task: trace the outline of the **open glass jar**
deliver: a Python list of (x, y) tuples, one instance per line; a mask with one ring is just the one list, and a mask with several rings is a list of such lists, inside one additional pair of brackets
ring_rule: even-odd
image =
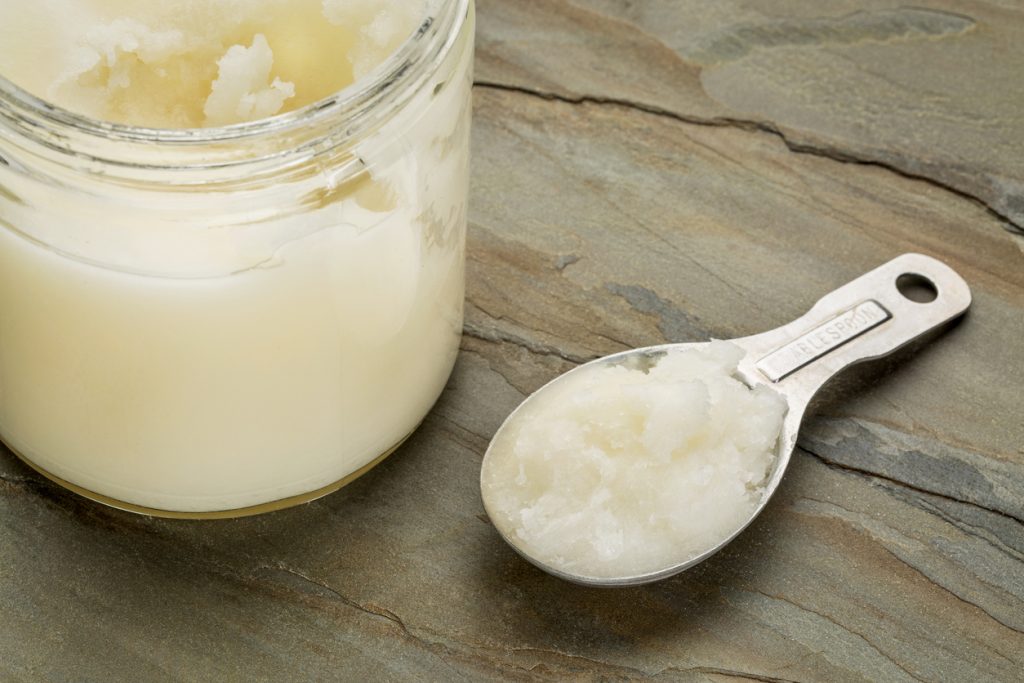
[(0, 437), (29, 465), (77, 492), (118, 507), (157, 515), (209, 517), (250, 514), (309, 500), (338, 488), (393, 450), (420, 422), (443, 388), (455, 359), (462, 319), (473, 25), (472, 0), (439, 0), (414, 36), (369, 76), (327, 100), (273, 118), (223, 128), (166, 130), (107, 124), (58, 109), (0, 78)]

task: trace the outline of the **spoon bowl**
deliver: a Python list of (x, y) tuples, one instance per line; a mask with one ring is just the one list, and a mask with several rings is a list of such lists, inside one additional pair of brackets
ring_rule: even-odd
[(682, 561), (644, 573), (609, 577), (572, 573), (551, 566), (531, 555), (520, 541), (498, 523), (484, 476), (487, 463), (502, 433), (521, 418), (527, 405), (533, 406), (569, 378), (606, 365), (624, 365), (638, 369), (650, 367), (666, 354), (699, 348), (709, 343), (668, 344), (631, 350), (591, 361), (559, 376), (528, 397), (503, 423), (485, 454), (480, 484), (485, 507), (503, 539), (527, 560), (549, 573), (574, 583), (597, 586), (625, 586), (643, 584), (667, 578), (702, 562), (732, 541), (760, 514), (781, 482), (796, 444), (800, 425), (810, 400), (828, 380), (852, 364), (885, 356), (964, 313), (972, 302), (969, 287), (955, 271), (936, 259), (918, 254), (904, 254), (824, 296), (803, 316), (774, 330), (729, 341), (745, 353), (734, 376), (751, 388), (766, 386), (783, 398), (788, 406), (776, 447), (774, 463), (755, 507), (742, 524), (712, 545)]

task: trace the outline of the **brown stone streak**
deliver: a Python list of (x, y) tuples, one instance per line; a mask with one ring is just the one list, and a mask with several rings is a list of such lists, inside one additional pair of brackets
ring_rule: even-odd
[[(463, 334), (486, 341), (496, 342), (501, 341), (515, 344), (527, 349), (533, 353), (556, 356), (574, 364), (581, 364), (598, 356), (595, 355), (588, 358), (574, 354), (570, 354), (549, 344), (533, 341), (496, 328), (488, 329), (471, 321), (467, 320), (464, 324)], [(531, 326), (510, 317), (502, 313), (497, 313), (473, 298), (471, 294), (467, 296), (467, 303), (494, 321), (500, 321), (507, 320), (513, 324), (534, 332), (544, 333), (553, 336), (558, 336), (556, 332), (546, 329), (542, 329), (535, 324)]]
[(554, 650), (530, 647), (509, 648), (509, 652), (529, 652), (575, 660), (580, 660), (607, 669), (622, 670), (627, 673), (647, 679), (669, 674), (680, 673), (713, 674), (732, 677), (744, 680), (760, 681), (766, 683), (799, 683), (793, 680), (711, 666), (678, 667), (674, 666), (665, 668), (652, 672), (646, 672), (635, 668), (612, 664), (595, 659)]
[[(511, 654), (520, 653), (534, 653), (542, 656), (581, 662), (598, 667), (606, 673), (618, 673), (623, 675), (644, 677), (655, 676), (662, 672), (651, 674), (636, 668), (613, 664), (578, 654), (573, 654), (552, 649), (524, 646), (522, 647), (496, 648), (485, 648), (493, 650), (502, 650)], [(474, 646), (478, 649), (486, 646)], [(475, 647), (464, 642), (468, 647)]]
[(733, 128), (754, 132), (767, 133), (780, 139), (791, 152), (829, 159), (841, 163), (880, 168), (905, 178), (925, 183), (967, 200), (981, 207), (1003, 225), (1005, 229), (1016, 234), (1024, 234), (1024, 225), (1018, 224), (1007, 215), (997, 210), (983, 199), (960, 188), (932, 177), (904, 169), (890, 162), (875, 158), (863, 158), (833, 146), (808, 143), (794, 140), (775, 124), (769, 121), (742, 119), (728, 116), (702, 117), (689, 115), (670, 110), (625, 99), (590, 95), (568, 96), (550, 91), (542, 91), (522, 86), (479, 80), (473, 84), (478, 87), (526, 95), (542, 99), (576, 105), (585, 104), (618, 106), (673, 120), (681, 123), (706, 127)]
[[(483, 455), (490, 441), (491, 437), (485, 436), (474, 431), (457, 422), (455, 419), (445, 415), (440, 411), (435, 411), (432, 416), (440, 419), (450, 427), (445, 429), (452, 437), (457, 442), (464, 447), (480, 456)], [(473, 439), (468, 439), (464, 436), (468, 434)]]
[[(920, 568), (910, 563), (894, 553), (882, 543), (878, 543), (879, 547), (888, 555), (901, 564), (909, 569), (917, 576), (964, 604), (976, 610), (986, 617), (1012, 631), (1019, 634), (1024, 635), (1024, 631), (1017, 629), (1001, 620), (976, 603), (970, 601), (938, 582), (927, 574)], [(823, 505), (834, 506), (852, 515), (860, 514), (831, 501), (826, 501), (805, 496), (802, 499)], [(992, 647), (992, 650), (1012, 664), (1019, 664)]]
[[(477, 349), (468, 348), (464, 345), (460, 347), (460, 352), (473, 355), (485, 362), (490, 370), (500, 377), (507, 386), (522, 396), (526, 396), (529, 392), (522, 389), (514, 382), (512, 378), (503, 373), (495, 366), (494, 359)], [(485, 343), (499, 344), (502, 342), (486, 342)]]
[[(521, 347), (532, 354), (555, 357), (573, 365), (578, 365), (598, 357), (599, 353), (593, 352), (582, 341), (573, 345), (575, 352), (563, 348), (555, 343), (541, 341), (534, 336), (558, 340), (568, 340), (581, 329), (578, 325), (551, 325), (554, 309), (525, 309), (507, 300), (507, 291), (514, 291), (521, 281), (528, 278), (532, 282), (544, 281), (548, 290), (547, 296), (551, 304), (565, 302), (567, 308), (574, 310), (581, 309), (584, 301), (572, 284), (557, 275), (557, 268), (541, 253), (524, 249), (519, 245), (504, 244), (490, 251), (484, 246), (469, 249), (468, 258), (480, 267), (480, 273), (489, 268), (493, 274), (496, 262), (505, 279), (478, 278), (474, 269), (469, 275), (469, 292), (467, 298), (467, 313), (463, 331), (465, 336), (491, 343), (508, 343)], [(579, 317), (588, 323), (590, 316), (589, 311), (580, 311)], [(491, 233), (484, 227), (478, 239), (483, 240), (483, 232)], [(507, 322), (507, 325), (486, 324), (492, 322)], [(481, 320), (477, 311), (490, 320)], [(513, 318), (511, 311), (516, 311), (519, 315)], [(595, 336), (603, 336), (588, 329)]]
[[(586, 656), (552, 649), (527, 646), (517, 647), (496, 647), (478, 643), (474, 643), (439, 632), (428, 627), (411, 627), (398, 615), (388, 608), (374, 603), (361, 603), (348, 597), (326, 583), (288, 566), (280, 563), (273, 565), (257, 565), (251, 573), (270, 572), (286, 574), (313, 588), (318, 592), (324, 592), (346, 606), (372, 617), (383, 619), (395, 625), (405, 637), (443, 661), (445, 657), (455, 657), (466, 660), (467, 654), (455, 651), (442, 641), (454, 643), (469, 651), (469, 655), (502, 667), (509, 667), (532, 674), (534, 667), (524, 668), (511, 661), (494, 662), (492, 652), (503, 652), (508, 654), (533, 653), (541, 656), (584, 663), (590, 670), (587, 674), (615, 675), (646, 679), (676, 673), (714, 674), (767, 683), (798, 683), (794, 680), (712, 666), (679, 667), (671, 666), (655, 671), (647, 671)], [(237, 575), (233, 569), (223, 565), (220, 569), (233, 577)], [(417, 633), (428, 633), (433, 639), (425, 638)], [(450, 668), (450, 662), (444, 662)]]
[(639, 218), (639, 214), (631, 213), (604, 194), (600, 193), (595, 195), (600, 201), (613, 208), (621, 214), (630, 218), (635, 225), (670, 249), (673, 253), (679, 256), (712, 279), (722, 284), (742, 301), (746, 299), (747, 295), (739, 290), (737, 286), (711, 270), (701, 262), (672, 242), (654, 228)]
[[(1018, 634), (1024, 635), (1024, 631), (1015, 628), (996, 617), (979, 605), (968, 600), (933, 579), (917, 567), (904, 560), (884, 546), (880, 544), (883, 550), (894, 559), (910, 569), (918, 576), (963, 604), (978, 611), (986, 617), (997, 623)], [(994, 647), (990, 643), (985, 643), (991, 651), (1014, 666), (1018, 666), (1022, 662), (1013, 660)]]
[(843, 631), (855, 636), (861, 640), (882, 657), (907, 674), (908, 676), (917, 681), (922, 681), (893, 658), (884, 652), (873, 642), (863, 634), (840, 622), (827, 614), (797, 603), (787, 598), (780, 596), (767, 593), (757, 589), (752, 589), (757, 593), (771, 599), (787, 603), (798, 609), (815, 615), (827, 621)]
[[(584, 663), (592, 674), (626, 676), (632, 678), (650, 678), (673, 672), (716, 673), (735, 676), (747, 680), (764, 681), (768, 683), (796, 683), (785, 679), (766, 677), (755, 674), (711, 667), (678, 668), (670, 667), (654, 672), (650, 672), (585, 656), (552, 649), (533, 647), (497, 647), (471, 642), (442, 633), (427, 627), (410, 627), (405, 621), (389, 608), (369, 602), (361, 603), (346, 596), (336, 589), (295, 569), (279, 563), (275, 565), (258, 565), (252, 572), (271, 572), (285, 574), (313, 587), (317, 592), (323, 592), (344, 605), (369, 616), (386, 620), (397, 627), (403, 636), (439, 659), (455, 673), (463, 673), (451, 667), (450, 658), (466, 659), (474, 658), (502, 668), (511, 668), (531, 674), (536, 667), (522, 667), (511, 661), (494, 662), (493, 652), (501, 652), (509, 654), (524, 653), (533, 653), (541, 656)], [(441, 641), (455, 643), (469, 652), (458, 652)], [(429, 634), (433, 639), (422, 637), (416, 632)], [(226, 570), (233, 575), (234, 571)]]
[(443, 644), (426, 640), (412, 632), (403, 620), (391, 610), (368, 603), (364, 605), (344, 595), (324, 582), (317, 580), (283, 564), (279, 563), (275, 565), (262, 565), (255, 567), (254, 572), (264, 571), (277, 572), (289, 575), (319, 590), (327, 593), (344, 605), (370, 616), (383, 619), (397, 626), (403, 636), (412, 641), (420, 647), (430, 653), (454, 673), (459, 673), (443, 655), (451, 652)]
[(813, 650), (796, 659), (796, 660), (775, 668), (774, 671), (782, 671), (800, 666), (807, 660), (814, 657), (824, 655), (826, 651), (822, 650)]

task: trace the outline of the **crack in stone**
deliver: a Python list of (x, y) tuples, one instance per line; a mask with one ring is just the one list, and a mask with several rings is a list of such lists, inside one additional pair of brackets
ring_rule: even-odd
[(880, 168), (904, 178), (925, 183), (969, 201), (980, 207), (1000, 223), (1005, 230), (1017, 235), (1024, 235), (1024, 226), (992, 206), (982, 198), (947, 182), (902, 168), (890, 162), (877, 159), (859, 157), (849, 152), (830, 145), (814, 145), (793, 140), (774, 123), (769, 121), (724, 116), (714, 117), (703, 117), (686, 114), (621, 98), (587, 95), (569, 96), (549, 91), (544, 91), (522, 86), (482, 80), (476, 80), (474, 86), (482, 88), (521, 94), (549, 101), (556, 101), (572, 105), (591, 104), (601, 106), (618, 106), (691, 125), (718, 128), (729, 128), (769, 134), (780, 139), (790, 152), (828, 159), (840, 163)]
[[(625, 672), (646, 677), (660, 674), (661, 672), (650, 674), (634, 667), (616, 664), (595, 659), (583, 655), (568, 653), (553, 649), (525, 646), (520, 647), (498, 648), (485, 648), (503, 650), (511, 654), (520, 653), (535, 653), (539, 655), (552, 656), (572, 660), (579, 660), (606, 670), (612, 670), (619, 673)], [(480, 646), (474, 646), (468, 643), (462, 643), (472, 649), (485, 649)], [(523, 669), (523, 667), (516, 667), (523, 670), (532, 671), (532, 669)]]
[[(859, 525), (863, 530), (877, 540), (879, 547), (895, 560), (906, 567), (932, 585), (961, 602), (979, 611), (993, 621), (1018, 634), (1024, 634), (1024, 632), (1000, 619), (980, 605), (963, 597), (951, 589), (940, 583), (927, 574), (924, 570), (898, 555), (891, 550), (866, 527)], [(826, 501), (810, 497), (803, 497), (803, 499), (825, 506), (839, 508), (854, 518), (861, 516), (860, 512), (849, 509), (832, 501)], [(1012, 664), (1018, 664), (993, 647), (992, 650)], [(902, 535), (898, 530), (893, 530)], [(853, 520), (844, 520), (849, 522)]]
[[(441, 420), (451, 426), (447, 431), (451, 434), (453, 439), (467, 449), (480, 456), (484, 454), (491, 438), (469, 429), (454, 419), (438, 411), (434, 415)], [(464, 435), (469, 435), (478, 441), (475, 443)]]
[[(399, 628), (403, 634), (429, 651), (453, 671), (457, 671), (442, 655), (465, 657), (465, 653), (459, 653), (438, 640), (428, 640), (414, 633), (402, 618), (389, 609), (371, 603), (363, 604), (346, 596), (327, 584), (279, 562), (275, 565), (260, 565), (254, 568), (254, 572), (274, 572), (288, 575), (313, 588), (318, 592), (326, 593), (348, 607), (371, 616), (387, 620)], [(704, 673), (715, 673), (768, 683), (797, 683), (790, 680), (713, 667), (702, 667), (685, 668), (669, 667), (653, 673), (648, 673), (636, 668), (551, 649), (531, 647), (520, 647), (498, 648), (476, 644), (448, 636), (428, 628), (421, 629), (434, 636), (457, 644), (478, 655), (483, 651), (503, 651), (508, 653), (529, 652), (566, 659), (582, 661), (592, 666), (611, 672), (626, 672), (646, 677), (655, 676), (672, 671)], [(507, 660), (504, 665), (524, 671), (531, 671)], [(492, 661), (490, 657), (483, 656), (484, 661)]]
[[(759, 681), (765, 683), (798, 683), (793, 680), (711, 666), (682, 667), (672, 666), (649, 672), (625, 665), (595, 659), (582, 655), (569, 653), (552, 649), (525, 646), (507, 648), (506, 651), (512, 653), (533, 653), (573, 660), (579, 660), (608, 670), (638, 675), (648, 679), (671, 673), (694, 673), (715, 674), (729, 676), (746, 680)], [(471, 649), (486, 649), (482, 646), (475, 646), (469, 643), (461, 643)]]
[(943, 493), (919, 487), (907, 482), (876, 472), (855, 467), (837, 462), (809, 449), (802, 444), (798, 444), (797, 449), (821, 462), (829, 468), (852, 473), (865, 477), (884, 481), (904, 489), (910, 490), (920, 494), (930, 495), (945, 500), (979, 509), (1011, 520), (1024, 526), (1024, 520), (1009, 513), (974, 502), (957, 498)]
[[(501, 372), (501, 368), (497, 367), (492, 358), (482, 351), (464, 346), (460, 346), (460, 353), (472, 355), (478, 358), (486, 364), (489, 370), (499, 377), (500, 377), (507, 387), (524, 397), (528, 396), (531, 392), (516, 385), (510, 377)], [(494, 344), (499, 342), (490, 342)]]
[(595, 331), (594, 335), (619, 346), (623, 351), (632, 349), (638, 347), (634, 344), (631, 344), (611, 336), (605, 333)]
[(811, 650), (793, 661), (773, 669), (775, 671), (780, 671), (793, 668), (802, 665), (807, 660), (813, 657), (827, 654), (825, 650)]
[(324, 583), (287, 566), (282, 564), (275, 565), (260, 565), (254, 568), (254, 572), (265, 571), (284, 573), (298, 579), (303, 583), (309, 584), (320, 591), (326, 592), (348, 606), (372, 616), (386, 619), (398, 625), (404, 632), (409, 633), (408, 628), (400, 618), (392, 612), (381, 608), (373, 609), (345, 596), (335, 589)]
[[(1017, 629), (998, 618), (981, 606), (963, 597), (952, 590), (934, 580), (923, 571), (897, 555), (887, 548), (882, 544), (879, 545), (886, 553), (924, 579), (929, 583), (933, 585), (960, 602), (976, 609), (993, 621), (1018, 634), (1024, 635), (1024, 631)], [(1019, 663), (1011, 660), (1002, 653), (992, 647), (993, 651), (1010, 663), (1015, 665)]]
[(825, 613), (817, 611), (781, 596), (773, 595), (754, 588), (754, 592), (771, 599), (787, 603), (798, 609), (815, 615), (834, 625), (843, 631), (859, 638), (874, 651), (879, 654), (882, 658), (890, 662), (915, 681), (923, 681), (908, 670), (894, 659), (881, 650), (870, 640), (861, 633), (852, 629), (852, 628), (837, 621)]
[(968, 535), (988, 545), (996, 551), (1007, 555), (1017, 562), (1024, 563), (1024, 555), (1014, 548), (1007, 545), (996, 535), (994, 540), (983, 535), (984, 532), (992, 533), (991, 529), (976, 526), (955, 517), (945, 512), (941, 507), (934, 505), (923, 499), (919, 499), (921, 508), (934, 515)]
[[(690, 667), (683, 669), (676, 667), (671, 667), (658, 672), (653, 676), (673, 672), (678, 672), (682, 674), (708, 674), (741, 679), (745, 681), (760, 681), (763, 683), (799, 683), (798, 681), (786, 678), (781, 678), (745, 671), (737, 671), (730, 669), (722, 669), (718, 667)], [(819, 654), (817, 651), (812, 654)]]
[[(411, 640), (415, 642), (432, 654), (443, 664), (454, 672), (459, 673), (441, 654), (452, 654), (450, 649), (441, 643), (427, 640), (413, 633), (406, 623), (399, 616), (389, 609), (368, 603), (364, 605), (344, 595), (330, 586), (283, 564), (274, 565), (260, 565), (254, 568), (255, 572), (264, 571), (277, 572), (289, 575), (315, 588), (319, 592), (325, 592), (346, 606), (371, 616), (384, 619), (397, 626), (402, 633)], [(440, 654), (437, 650), (444, 651)]]
[(557, 357), (575, 365), (583, 364), (598, 356), (588, 358), (566, 352), (552, 345), (526, 339), (506, 331), (495, 328), (486, 328), (471, 322), (465, 322), (462, 334), (476, 339), (493, 343), (509, 343), (521, 347), (533, 354)]
[(683, 673), (695, 673), (728, 676), (735, 678), (746, 680), (757, 681), (764, 683), (798, 683), (798, 681), (753, 673), (708, 666), (699, 666), (688, 668), (670, 668), (657, 673), (676, 671)]

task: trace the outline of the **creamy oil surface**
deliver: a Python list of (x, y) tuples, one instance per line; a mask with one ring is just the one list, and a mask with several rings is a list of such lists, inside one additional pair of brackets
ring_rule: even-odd
[(177, 128), (226, 125), (267, 117), (319, 101), (362, 77), (386, 59), (424, 20), (426, 0), (127, 0), (0, 0), (0, 74), (34, 95), (93, 118), (146, 127)]
[[(386, 452), (414, 429), (445, 385), (457, 352), (462, 316), (473, 18), (471, 10), (448, 55), (405, 106), (357, 145), (344, 163), (324, 159), (319, 172), (297, 180), (227, 191), (202, 184), (171, 192), (157, 185), (139, 191), (89, 177), (89, 192), (62, 188), (41, 174), (20, 171), (36, 162), (15, 147), (1, 152), (16, 163), (0, 164), (0, 434), (8, 446), (39, 467), (85, 489), (128, 503), (171, 511), (206, 512), (258, 505), (330, 486)], [(143, 126), (198, 127), (248, 121), (312, 103), (364, 76), (396, 49), (434, 10), (420, 0), (32, 0), (0, 0), (0, 73), (32, 93), (92, 117)], [(354, 159), (360, 164), (354, 176), (343, 166)]]
[(599, 578), (637, 576), (676, 566), (717, 545), (741, 527), (759, 503), (776, 457), (776, 447), (786, 409), (785, 399), (764, 385), (751, 390), (734, 375), (744, 351), (726, 341), (700, 347), (669, 350), (650, 367), (603, 364), (584, 367), (547, 388), (535, 399), (521, 408), (496, 436), (484, 460), (481, 483), (487, 511), (497, 528), (532, 557), (553, 568), (575, 575)]

